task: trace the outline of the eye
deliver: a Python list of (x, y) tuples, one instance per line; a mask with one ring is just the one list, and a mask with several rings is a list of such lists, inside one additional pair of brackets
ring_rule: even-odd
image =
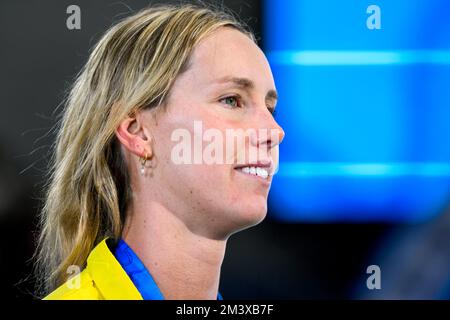
[(239, 101), (240, 103), (240, 98), (237, 96), (229, 96), (218, 100), (228, 105), (233, 108), (241, 107), (240, 106)]

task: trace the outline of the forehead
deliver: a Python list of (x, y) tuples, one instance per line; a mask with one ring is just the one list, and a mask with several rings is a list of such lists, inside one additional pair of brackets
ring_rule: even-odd
[(190, 60), (190, 67), (187, 71), (194, 77), (196, 82), (202, 82), (208, 84), (225, 77), (232, 77), (247, 78), (253, 81), (257, 87), (267, 90), (274, 88), (274, 82), (271, 70), (268, 62), (262, 50), (249, 38), (241, 32), (229, 27), (221, 27), (203, 40), (195, 47)]

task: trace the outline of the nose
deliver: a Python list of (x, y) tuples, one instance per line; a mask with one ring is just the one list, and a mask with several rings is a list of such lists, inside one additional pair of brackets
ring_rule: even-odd
[(270, 111), (266, 108), (263, 109), (266, 109), (259, 112), (260, 116), (255, 118), (257, 118), (257, 128), (258, 128), (256, 136), (252, 136), (252, 144), (257, 147), (265, 145), (269, 149), (274, 147), (280, 144), (284, 138), (285, 133), (281, 126), (277, 123)]

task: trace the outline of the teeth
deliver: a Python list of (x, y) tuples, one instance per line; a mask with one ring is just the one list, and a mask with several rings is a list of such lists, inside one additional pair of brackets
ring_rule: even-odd
[(267, 178), (269, 174), (268, 175), (268, 171), (266, 168), (256, 167), (244, 167), (239, 169), (245, 173), (259, 176), (263, 178)]
[(268, 176), (268, 174), (267, 170), (262, 168), (258, 167), (256, 170), (258, 176), (265, 178), (269, 177)]

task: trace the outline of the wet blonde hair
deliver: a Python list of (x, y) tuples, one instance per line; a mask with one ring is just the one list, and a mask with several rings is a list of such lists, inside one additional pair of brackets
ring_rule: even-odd
[(188, 68), (189, 58), (195, 45), (202, 39), (220, 27), (228, 26), (243, 32), (255, 41), (253, 34), (242, 23), (225, 11), (195, 5), (156, 6), (143, 10), (123, 20), (108, 30), (93, 49), (86, 64), (80, 72), (70, 91), (61, 118), (56, 127), (57, 135), (40, 222), (41, 231), (36, 252), (36, 266), (38, 285), (38, 294), (46, 294), (66, 281), (68, 266), (75, 265), (84, 268), (89, 254), (95, 245), (107, 237), (119, 239), (124, 221), (124, 216), (131, 194), (126, 164), (115, 136), (115, 130), (121, 121), (138, 110), (156, 107), (163, 104), (177, 76)]

